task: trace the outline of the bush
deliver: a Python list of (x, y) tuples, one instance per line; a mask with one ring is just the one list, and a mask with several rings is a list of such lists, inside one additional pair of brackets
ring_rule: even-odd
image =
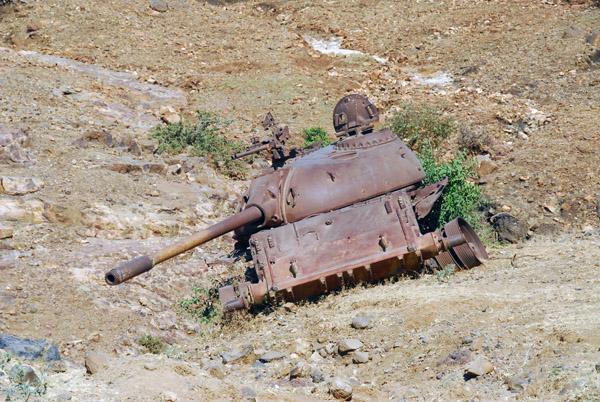
[(192, 319), (209, 324), (218, 322), (222, 317), (223, 313), (221, 309), (221, 305), (219, 297), (218, 288), (224, 284), (212, 277), (210, 277), (211, 283), (210, 287), (192, 287), (193, 296), (191, 298), (182, 300), (177, 303), (177, 305), (181, 312), (189, 315)]
[(316, 142), (321, 141), (321, 146), (326, 146), (331, 144), (332, 142), (325, 129), (321, 127), (313, 127), (311, 128), (303, 129), (303, 133), (305, 138), (305, 146), (308, 146)]
[(482, 196), (480, 188), (467, 181), (476, 174), (476, 166), (474, 161), (470, 160), (464, 151), (459, 152), (454, 159), (448, 162), (438, 163), (431, 146), (424, 146), (421, 152), (417, 155), (423, 166), (426, 176), (422, 185), (431, 184), (448, 177), (448, 184), (429, 215), (421, 222), (423, 227), (427, 231), (431, 231), (460, 216), (476, 228), (481, 227), (482, 221), (482, 214), (478, 211), (486, 204)]
[(154, 354), (160, 354), (166, 350), (166, 344), (160, 339), (149, 334), (142, 334), (140, 338), (137, 341), (137, 343), (145, 348), (149, 353)]
[(26, 401), (33, 400), (37, 401), (42, 400), (37, 398), (31, 400), (31, 397), (41, 397), (46, 394), (48, 386), (43, 371), (42, 372), (38, 381), (30, 382), (26, 377), (26, 373), (25, 368), (20, 361), (14, 361), (9, 370), (9, 366), (13, 358), (7, 351), (0, 355), (0, 391), (5, 397), (5, 401)]
[(491, 138), (485, 134), (471, 130), (465, 127), (461, 127), (459, 133), (458, 144), (462, 150), (463, 149), (472, 154), (480, 154), (484, 153), (488, 150), (491, 145)]
[(168, 152), (177, 153), (188, 151), (193, 155), (210, 157), (215, 163), (219, 171), (231, 177), (243, 177), (247, 169), (244, 163), (239, 160), (230, 160), (232, 155), (245, 149), (244, 144), (229, 140), (218, 132), (222, 129), (227, 127), (228, 123), (221, 120), (210, 112), (198, 111), (198, 121), (194, 124), (183, 121), (166, 125), (159, 125), (155, 127), (149, 137), (159, 139), (158, 153)]
[(404, 104), (401, 110), (393, 114), (388, 123), (389, 129), (406, 142), (409, 147), (419, 152), (427, 144), (434, 148), (457, 129), (453, 118), (441, 116), (440, 112), (435, 108), (426, 104), (422, 104), (417, 108), (410, 104)]

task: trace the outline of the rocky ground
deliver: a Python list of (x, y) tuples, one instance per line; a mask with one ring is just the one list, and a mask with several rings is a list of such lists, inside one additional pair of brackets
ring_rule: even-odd
[[(599, 267), (600, 61), (600, 9), (596, 3), (581, 1), (389, 1), (153, 2), (30, 1), (0, 2), (0, 347), (10, 351), (9, 336), (47, 341), (39, 358), (21, 358), (48, 387), (41, 400), (319, 400), (323, 399), (384, 400), (597, 400), (600, 396), (597, 271)], [(193, 118), (196, 110), (209, 110), (230, 121), (226, 136), (245, 141), (265, 133), (257, 128), (268, 109), (294, 133), (317, 124), (334, 133), (329, 119), (339, 97), (352, 92), (368, 95), (388, 117), (405, 102), (435, 104), (463, 125), (461, 132), (443, 144), (449, 151), (439, 157), (450, 158), (460, 143), (472, 145), (481, 163), (477, 182), (495, 205), (490, 213), (510, 213), (521, 229), (516, 244), (492, 246), (490, 262), (474, 270), (445, 276), (436, 274), (341, 291), (315, 302), (229, 316), (221, 325), (204, 325), (179, 314), (175, 303), (191, 296), (191, 286), (210, 286), (209, 275), (223, 280), (242, 274), (247, 264), (226, 235), (117, 288), (105, 286), (102, 274), (115, 265), (205, 227), (232, 214), (231, 203), (249, 183), (220, 175), (206, 158), (155, 153), (157, 142), (147, 139), (150, 128), (175, 114)], [(35, 386), (15, 387), (15, 360), (0, 360), (0, 387), (12, 399)], [(148, 334), (162, 340), (168, 347), (159, 355), (149, 354), (135, 341)], [(54, 359), (48, 345), (56, 345), (61, 360)], [(360, 52), (343, 56), (340, 49)]]

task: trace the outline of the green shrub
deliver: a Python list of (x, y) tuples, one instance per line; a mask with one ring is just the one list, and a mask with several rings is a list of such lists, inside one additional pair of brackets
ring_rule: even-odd
[(193, 296), (191, 298), (182, 300), (177, 303), (177, 305), (181, 312), (189, 315), (192, 319), (209, 324), (219, 322), (223, 315), (221, 308), (218, 289), (224, 283), (222, 283), (213, 277), (210, 277), (211, 283), (210, 287), (192, 287)]
[(406, 142), (409, 147), (417, 151), (421, 151), (424, 145), (428, 144), (434, 148), (457, 129), (453, 118), (448, 116), (442, 116), (439, 111), (435, 108), (426, 104), (422, 104), (417, 107), (410, 104), (403, 104), (401, 110), (394, 113), (387, 123), (391, 131)]
[(169, 152), (174, 154), (188, 151), (193, 155), (210, 157), (216, 164), (219, 171), (231, 177), (243, 177), (247, 169), (245, 163), (239, 160), (231, 160), (232, 155), (245, 149), (243, 143), (229, 140), (218, 131), (228, 126), (228, 122), (224, 122), (210, 112), (204, 111), (198, 111), (198, 121), (194, 124), (183, 121), (166, 125), (158, 125), (154, 127), (149, 137), (159, 139), (158, 153)]
[(426, 145), (418, 155), (426, 175), (422, 185), (435, 183), (447, 177), (448, 184), (429, 215), (421, 223), (426, 232), (434, 230), (457, 217), (462, 217), (475, 228), (481, 227), (483, 216), (478, 210), (486, 204), (482, 196), (480, 188), (467, 180), (476, 175), (475, 162), (468, 158), (467, 154), (463, 151), (459, 152), (454, 159), (448, 162), (438, 163), (432, 148)]
[(149, 334), (142, 334), (140, 338), (137, 341), (138, 344), (142, 346), (146, 349), (148, 353), (155, 354), (160, 354), (166, 350), (166, 344), (160, 339)]
[(442, 283), (446, 282), (447, 283), (455, 272), (456, 268), (455, 264), (450, 264), (445, 267), (441, 269), (436, 272), (436, 277), (438, 281), (438, 282)]
[[(32, 397), (40, 397), (46, 394), (48, 386), (43, 371), (40, 374), (39, 381), (29, 382), (25, 377), (25, 370), (21, 362), (16, 360), (9, 370), (9, 364), (13, 359), (9, 352), (4, 352), (0, 357), (0, 388), (1, 392), (5, 397), (5, 401), (29, 401)], [(39, 401), (40, 399), (36, 398), (31, 400)]]
[(305, 138), (305, 146), (308, 146), (316, 142), (321, 141), (321, 144), (323, 147), (331, 144), (332, 142), (325, 129), (321, 127), (313, 127), (309, 128), (303, 129), (303, 133)]

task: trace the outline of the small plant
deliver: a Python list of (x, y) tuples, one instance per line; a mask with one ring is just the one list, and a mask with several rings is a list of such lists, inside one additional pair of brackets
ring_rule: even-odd
[(12, 360), (12, 356), (8, 352), (4, 352), (0, 359), (0, 380), (0, 384), (6, 401), (29, 401), (31, 397), (40, 397), (46, 394), (48, 385), (42, 373), (41, 379), (31, 382), (26, 376), (25, 367), (19, 362), (14, 363), (11, 369), (7, 371), (8, 365)]
[(488, 150), (491, 144), (491, 140), (489, 136), (469, 129), (465, 127), (461, 127), (459, 133), (460, 133), (458, 141), (459, 146), (463, 149), (473, 154), (481, 154)]
[(418, 154), (426, 175), (422, 185), (434, 183), (447, 177), (449, 183), (429, 215), (423, 220), (422, 225), (426, 231), (431, 231), (458, 217), (462, 217), (475, 227), (480, 227), (483, 219), (482, 214), (478, 211), (486, 204), (482, 196), (480, 188), (469, 182), (469, 178), (475, 176), (475, 163), (467, 157), (466, 152), (459, 152), (453, 160), (443, 163), (438, 163), (430, 146), (424, 146), (422, 152)]
[(157, 337), (155, 337), (150, 334), (142, 334), (140, 338), (137, 341), (137, 343), (145, 348), (148, 353), (155, 354), (160, 354), (166, 350), (166, 344), (162, 340)]
[(450, 264), (445, 267), (445, 268), (440, 270), (436, 272), (436, 279), (441, 283), (448, 282), (451, 277), (455, 272), (456, 267), (454, 264)]
[(326, 131), (322, 127), (314, 127), (303, 129), (303, 133), (305, 138), (305, 146), (308, 146), (316, 142), (321, 141), (321, 144), (323, 147), (328, 145), (332, 142)]
[(410, 104), (403, 104), (401, 110), (392, 115), (388, 122), (389, 129), (406, 142), (409, 147), (417, 151), (421, 151), (425, 145), (429, 145), (434, 148), (457, 129), (453, 118), (448, 116), (442, 116), (439, 111), (435, 108), (426, 104), (422, 104), (417, 107)]
[(243, 161), (230, 159), (232, 155), (245, 149), (242, 143), (229, 140), (219, 132), (230, 123), (221, 120), (210, 112), (204, 111), (198, 111), (198, 121), (194, 124), (183, 121), (166, 125), (158, 125), (153, 128), (150, 138), (156, 138), (159, 142), (158, 153), (168, 152), (177, 153), (188, 151), (193, 155), (210, 157), (215, 163), (221, 172), (232, 177), (243, 177), (247, 169)]
[(218, 288), (223, 284), (213, 277), (210, 277), (211, 283), (211, 287), (192, 287), (193, 296), (191, 298), (182, 300), (177, 303), (177, 305), (181, 312), (187, 314), (193, 318), (194, 320), (210, 324), (218, 322), (222, 317), (221, 304), (220, 304)]
[(549, 374), (548, 376), (551, 377), (556, 377), (560, 375), (563, 370), (562, 368), (554, 368)]

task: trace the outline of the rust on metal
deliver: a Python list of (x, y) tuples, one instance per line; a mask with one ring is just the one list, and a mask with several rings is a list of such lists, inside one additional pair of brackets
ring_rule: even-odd
[(243, 225), (252, 223), (262, 219), (263, 215), (260, 209), (256, 207), (249, 207), (249, 208), (208, 228), (183, 239), (170, 246), (146, 256), (141, 256), (131, 261), (121, 265), (108, 272), (105, 276), (106, 282), (110, 285), (117, 285), (125, 281), (150, 270), (156, 265), (197, 246), (229, 232)]
[(334, 289), (366, 281), (372, 282), (405, 272), (418, 271), (424, 264), (444, 267), (452, 263), (461, 268), (472, 268), (487, 259), (487, 253), (473, 229), (460, 217), (434, 232), (421, 234), (418, 221), (427, 216), (447, 185), (447, 179), (419, 189), (425, 175), (422, 165), (412, 151), (388, 129), (375, 130), (380, 115), (375, 105), (362, 95), (348, 95), (335, 106), (333, 121), (339, 141), (321, 149), (286, 148), (290, 135), (288, 127), (277, 123), (270, 112), (265, 118), (262, 126), (273, 134), (265, 140), (254, 139), (246, 151), (232, 157), (236, 158), (266, 150), (272, 156), (272, 168), (253, 180), (248, 189), (237, 202), (236, 214), (225, 220), (157, 252), (137, 258), (110, 271), (106, 276), (107, 283), (115, 285), (151, 269), (154, 265), (233, 230), (239, 242), (248, 242), (258, 282), (241, 282), (237, 287), (227, 286), (218, 291), (226, 312), (241, 309), (265, 302), (293, 301), (313, 297)]

